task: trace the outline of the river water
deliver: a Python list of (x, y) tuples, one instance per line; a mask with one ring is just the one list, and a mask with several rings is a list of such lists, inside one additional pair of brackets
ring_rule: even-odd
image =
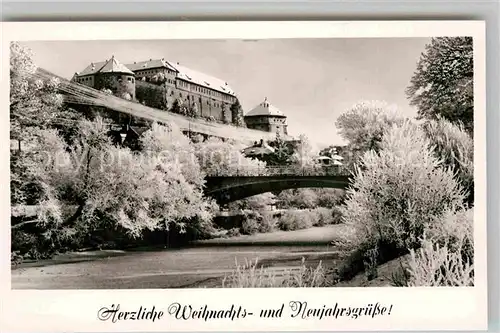
[(200, 242), (188, 248), (127, 251), (99, 251), (65, 255), (51, 261), (34, 264), (25, 264), (12, 271), (12, 289), (132, 289), (215, 287), (220, 287), (223, 277), (231, 272), (238, 265), (258, 259), (261, 264), (279, 269), (283, 269), (299, 266), (303, 257), (309, 265), (317, 265), (320, 260), (328, 265), (334, 265), (337, 253), (328, 243), (338, 231), (334, 226), (289, 232), (281, 232), (251, 236), (245, 236), (227, 240), (213, 240), (206, 242)]

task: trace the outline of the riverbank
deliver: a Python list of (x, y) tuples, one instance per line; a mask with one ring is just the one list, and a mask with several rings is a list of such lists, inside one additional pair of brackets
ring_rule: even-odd
[(194, 242), (188, 247), (180, 249), (137, 249), (122, 251), (91, 251), (71, 253), (57, 256), (49, 260), (20, 264), (17, 268), (12, 270), (12, 289), (82, 289), (91, 288), (104, 289), (127, 288), (184, 288), (203, 285), (204, 281), (221, 279), (235, 268), (236, 263), (240, 264), (257, 259), (264, 265), (280, 268), (298, 266), (303, 258), (314, 262), (325, 261), (333, 263), (338, 254), (328, 243), (340, 233), (343, 225), (314, 228), (303, 230), (254, 235)]
[[(215, 239), (193, 242), (189, 247), (178, 249), (146, 248), (126, 250), (109, 250), (76, 252), (58, 255), (51, 259), (24, 263), (12, 270), (12, 289), (138, 289), (220, 287), (224, 277), (232, 272), (237, 264), (241, 265), (258, 259), (260, 265), (279, 272), (288, 269), (300, 267), (303, 258), (308, 266), (315, 267), (321, 262), (326, 269), (333, 269), (338, 266), (341, 254), (330, 242), (343, 234), (345, 225), (328, 226), (287, 232), (279, 231), (271, 233), (220, 239)], [(390, 263), (381, 266), (379, 277), (373, 281), (366, 281), (362, 273), (351, 281), (341, 283), (337, 287), (378, 286), (390, 285), (391, 274), (398, 266), (398, 262)]]

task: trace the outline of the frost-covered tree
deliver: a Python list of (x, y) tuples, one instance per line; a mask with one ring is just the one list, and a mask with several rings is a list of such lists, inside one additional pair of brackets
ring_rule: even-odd
[(58, 115), (61, 109), (62, 103), (62, 97), (57, 91), (59, 83), (58, 79), (54, 79), (46, 80), (37, 78), (35, 75), (37, 68), (36, 64), (33, 62), (31, 50), (14, 41), (10, 46), (10, 129), (11, 139), (15, 139), (20, 142), (26, 138), (27, 132), (24, 130), (28, 127), (36, 127), (43, 128), (48, 126)]
[(350, 168), (357, 162), (364, 152), (371, 150), (378, 151), (384, 134), (389, 129), (396, 124), (401, 124), (405, 118), (398, 112), (397, 108), (393, 107), (382, 101), (363, 101), (356, 104), (337, 118), (336, 126), (339, 131), (340, 136), (346, 140), (348, 144), (345, 151), (349, 153), (344, 156), (345, 160), (343, 164)]
[(474, 111), (473, 104), (474, 99), (473, 84), (473, 37), (436, 37), (427, 46), (418, 63), (416, 70), (406, 91), (411, 104), (418, 108), (418, 113), (421, 118), (435, 119), (439, 116), (455, 124), (462, 123), (467, 131), (473, 133), (473, 115)]
[(302, 134), (299, 137), (298, 143), (295, 147), (293, 154), (290, 159), (293, 166), (297, 167), (299, 170), (302, 169), (307, 170), (308, 168), (312, 168), (319, 167), (318, 161), (316, 159), (319, 153), (306, 136)]
[(379, 151), (370, 150), (363, 155), (361, 162), (364, 168), (356, 171), (352, 186), (347, 192), (347, 198), (343, 212), (346, 222), (354, 227), (356, 240), (361, 241), (377, 242), (377, 240), (396, 244), (402, 248), (415, 249), (419, 247), (423, 231), (428, 226), (439, 222), (443, 212), (461, 207), (465, 198), (463, 189), (455, 179), (453, 171), (444, 167), (435, 155), (431, 144), (422, 128), (408, 121), (403, 124), (392, 128), (382, 138)]
[(189, 117), (196, 118), (198, 118), (200, 115), (198, 105), (196, 102), (193, 102), (190, 107), (189, 110)]
[(474, 145), (472, 137), (466, 132), (460, 124), (456, 125), (438, 116), (438, 120), (431, 120), (427, 121), (423, 124), (423, 128), (434, 148), (436, 158), (442, 160), (445, 165), (451, 168), (456, 173), (456, 178), (467, 192), (467, 201), (468, 205), (473, 205), (474, 199)]
[(258, 172), (265, 169), (266, 164), (263, 162), (251, 159), (244, 156), (240, 151), (246, 146), (230, 142), (225, 142), (219, 139), (213, 137), (195, 145), (196, 149), (196, 155), (200, 163), (203, 172), (207, 174), (216, 174), (225, 175), (240, 174), (246, 172)]

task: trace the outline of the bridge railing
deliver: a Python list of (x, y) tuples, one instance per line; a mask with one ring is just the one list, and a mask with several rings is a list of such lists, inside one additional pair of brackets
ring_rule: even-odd
[(304, 166), (300, 167), (294, 166), (285, 166), (283, 167), (269, 166), (267, 167), (249, 167), (233, 168), (230, 170), (218, 170), (213, 172), (209, 172), (206, 176), (213, 177), (235, 177), (276, 176), (350, 176), (352, 172), (343, 166)]

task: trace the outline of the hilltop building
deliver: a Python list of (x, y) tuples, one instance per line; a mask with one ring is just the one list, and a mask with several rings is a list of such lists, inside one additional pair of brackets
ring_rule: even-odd
[(286, 117), (280, 110), (268, 102), (266, 97), (265, 100), (250, 111), (243, 117), (248, 128), (269, 132), (278, 133), (282, 135), (288, 135)]
[(117, 96), (128, 99), (135, 100), (135, 77), (133, 72), (112, 56), (111, 59), (102, 62), (92, 63), (79, 73), (75, 73), (73, 80), (77, 82), (88, 86), (98, 90), (109, 89)]
[[(152, 59), (124, 65), (113, 56), (108, 60), (89, 64), (82, 72), (76, 72), (72, 80), (99, 90), (110, 90), (116, 96), (137, 101), (151, 107), (167, 110), (172, 110), (177, 100), (178, 107), (186, 108), (195, 112), (201, 117), (210, 120), (229, 124), (234, 122), (231, 107), (237, 100), (236, 92), (224, 81), (209, 75), (163, 59)], [(268, 102), (266, 97), (265, 100), (245, 115), (244, 120), (247, 128), (287, 135), (286, 116), (279, 110)]]
[(155, 60), (151, 59), (148, 61), (136, 62), (127, 65), (135, 74), (137, 79), (141, 82), (160, 83), (164, 91), (163, 103), (166, 110), (172, 107), (175, 100), (180, 101), (187, 107), (195, 110), (201, 117), (223, 122), (228, 123), (232, 122), (230, 107), (237, 99), (236, 94), (227, 82), (212, 76), (181, 65), (177, 62), (170, 62), (163, 59)]

